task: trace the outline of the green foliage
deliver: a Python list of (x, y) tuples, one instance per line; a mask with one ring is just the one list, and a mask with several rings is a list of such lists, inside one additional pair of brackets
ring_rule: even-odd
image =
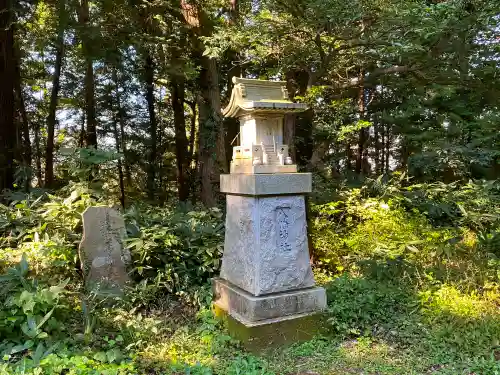
[(334, 272), (344, 270), (359, 269), (377, 277), (390, 279), (397, 276), (413, 283), (424, 284), (431, 282), (458, 282), (464, 287), (474, 287), (476, 283), (498, 283), (496, 248), (492, 247), (496, 240), (495, 233), (498, 227), (498, 210), (495, 203), (498, 199), (496, 183), (442, 184), (401, 186), (401, 179), (386, 184), (379, 179), (360, 189), (344, 190), (341, 194), (343, 200), (313, 207), (314, 223), (312, 234), (318, 264)]
[(480, 231), (498, 227), (500, 218), (500, 212), (498, 208), (500, 201), (500, 183), (496, 180), (490, 181), (470, 181), (466, 183), (457, 182), (446, 184), (441, 182), (403, 186), (397, 183), (384, 186), (378, 181), (378, 189), (386, 189), (387, 196), (396, 199), (408, 211), (417, 210), (428, 218), (434, 226), (461, 226)]
[[(82, 2), (54, 1), (16, 2), (13, 9), (16, 75), (16, 132), (24, 140), (15, 147), (15, 191), (1, 193), (0, 218), (0, 374), (349, 374), (499, 374), (500, 200), (499, 159), (498, 1), (365, 0), (348, 2), (336, 0), (201, 1), (158, 2), (91, 1), (89, 22), (82, 20)], [(204, 202), (216, 201), (211, 185), (222, 170), (222, 148), (215, 146), (233, 130), (221, 122), (219, 107), (228, 101), (232, 84), (225, 79), (242, 74), (247, 77), (285, 80), (288, 93), (294, 100), (307, 103), (311, 110), (297, 116), (290, 146), (301, 167), (314, 172), (314, 200), (310, 224), (317, 278), (329, 291), (328, 319), (333, 334), (266, 355), (252, 356), (238, 348), (210, 312), (211, 292), (207, 280), (218, 273), (223, 241), (222, 211), (174, 208), (182, 179), (193, 203), (203, 191)], [(102, 301), (83, 292), (77, 249), (82, 233), (81, 213), (90, 205), (116, 206), (120, 192), (133, 260), (132, 277), (136, 283), (122, 299)], [(51, 103), (55, 103), (54, 181), (47, 181), (49, 130)], [(97, 121), (99, 149), (83, 147), (93, 116)], [(60, 78), (55, 68), (59, 46), (64, 53)], [(0, 159), (11, 161), (11, 149), (6, 147)], [(346, 185), (343, 175), (357, 188)], [(142, 203), (147, 191), (149, 204)], [(364, 178), (383, 175), (374, 181)]]
[(101, 169), (112, 168), (114, 167), (112, 162), (124, 157), (120, 153), (92, 148), (79, 148), (75, 149), (67, 148), (62, 150), (61, 151), (61, 155), (66, 159), (60, 168), (63, 170), (67, 171), (68, 175), (75, 179), (78, 182), (85, 182), (91, 180), (95, 176), (96, 168), (100, 167)]
[(476, 292), (466, 294), (449, 285), (444, 285), (435, 291), (428, 290), (420, 293), (422, 320), (432, 331), (428, 341), (428, 345), (443, 350), (443, 355), (461, 357), (467, 354), (484, 354), (488, 355), (499, 345), (500, 325), (496, 304), (499, 296), (497, 292), (486, 292), (481, 296)]
[(71, 356), (50, 354), (37, 364), (29, 360), (25, 360), (14, 367), (9, 367), (6, 365), (0, 365), (0, 374), (4, 375), (11, 374), (35, 375), (46, 374), (59, 374), (64, 373), (70, 375), (131, 375), (137, 373), (133, 365), (125, 362), (118, 364), (111, 364), (80, 355)]
[(386, 330), (403, 317), (411, 320), (411, 312), (419, 302), (414, 300), (410, 292), (400, 285), (361, 278), (352, 278), (344, 274), (328, 286), (328, 300), (333, 302), (328, 307), (329, 321), (336, 333), (347, 335), (360, 335), (371, 334), (373, 329), (379, 332)]
[(134, 208), (127, 212), (126, 217), (131, 238), (128, 242), (128, 246), (132, 253), (134, 265), (134, 272), (137, 278), (145, 280), (154, 288), (165, 288), (170, 292), (179, 292), (186, 291), (192, 286), (205, 284), (208, 279), (216, 274), (219, 268), (223, 245), (223, 229), (222, 214), (218, 209), (214, 208), (207, 211), (171, 211), (163, 209), (147, 208), (143, 211)]
[(337, 192), (342, 199), (331, 203), (313, 206), (313, 237), (316, 263), (324, 270), (320, 274), (331, 280), (327, 285), (329, 300), (329, 322), (334, 331), (344, 337), (368, 337), (409, 348), (420, 356), (428, 356), (431, 352), (438, 373), (469, 373), (477, 368), (493, 374), (498, 368), (493, 359), (497, 355), (500, 320), (498, 315), (499, 263), (496, 246), (498, 227), (498, 186), (496, 181), (459, 183), (409, 184), (405, 176), (395, 176), (392, 180), (376, 179), (359, 188), (345, 189)]
[(69, 280), (57, 285), (46, 287), (39, 285), (37, 281), (29, 277), (29, 266), (24, 254), (22, 259), (18, 265), (8, 270), (6, 274), (0, 276), (0, 282), (2, 305), (0, 312), (0, 334), (4, 341), (0, 345), (0, 354), (3, 358), (8, 360), (19, 355), (32, 348), (37, 348), (32, 355), (33, 361), (39, 362), (42, 357), (48, 355), (54, 347), (48, 348), (46, 342), (51, 343), (51, 337), (61, 333), (65, 328), (60, 319), (65, 308), (60, 302), (65, 292), (65, 287)]
[(230, 365), (225, 374), (230, 375), (273, 375), (276, 373), (268, 369), (268, 365), (261, 360), (251, 356), (247, 356), (245, 357), (239, 357)]
[(2, 270), (0, 293), (3, 303), (0, 313), (1, 356), (0, 373), (135, 374), (139, 373), (194, 374), (255, 374), (296, 373), (306, 369), (320, 374), (341, 373), (357, 367), (368, 373), (423, 374), (433, 371), (438, 374), (496, 373), (500, 324), (498, 314), (499, 284), (497, 184), (493, 182), (410, 184), (405, 176), (394, 176), (393, 180), (377, 179), (357, 188), (348, 188), (339, 183), (337, 190), (329, 192), (337, 201), (312, 206), (311, 227), (317, 278), (327, 289), (329, 305), (325, 315), (332, 334), (289, 349), (278, 349), (274, 354), (255, 356), (242, 352), (209, 309), (212, 293), (207, 280), (218, 273), (224, 230), (221, 211), (215, 209), (203, 210), (168, 209), (136, 204), (124, 212), (129, 238), (127, 244), (133, 255), (133, 276), (137, 282), (121, 299), (104, 302), (82, 293), (81, 277), (75, 270), (77, 245), (81, 235), (81, 213), (88, 205), (110, 204), (111, 200), (82, 183), (37, 200), (20, 201), (3, 207)]

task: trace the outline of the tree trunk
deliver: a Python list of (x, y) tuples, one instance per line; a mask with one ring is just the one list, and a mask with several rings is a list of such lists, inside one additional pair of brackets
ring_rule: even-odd
[(35, 154), (35, 173), (37, 180), (37, 184), (40, 188), (41, 187), (43, 183), (42, 176), (41, 155), (40, 134), (40, 126), (38, 122), (36, 122), (33, 128), (34, 132)]
[(219, 82), (219, 74), (216, 60), (212, 58), (204, 58), (208, 72), (208, 76), (206, 96), (207, 102), (210, 106), (209, 110), (214, 121), (217, 127), (217, 150), (216, 154), (219, 173), (227, 173), (228, 169), (226, 157), (225, 144), (226, 134), (224, 123), (222, 116), (221, 105)]
[(352, 153), (351, 144), (348, 140), (345, 147), (346, 161), (346, 171), (349, 172), (352, 170)]
[[(121, 159), (118, 159), (117, 164), (118, 174), (119, 178), (120, 194), (120, 200), (122, 208), (125, 208), (126, 203), (125, 199), (124, 176)], [(119, 116), (118, 113), (120, 109), (117, 102), (117, 107), (115, 111), (113, 122), (113, 130), (115, 142), (115, 147), (117, 152), (121, 152), (120, 141), (120, 136), (118, 130), (118, 124), (117, 126)]]
[(309, 168), (311, 166), (310, 161), (312, 157), (313, 153), (314, 146), (313, 133), (313, 111), (310, 109), (304, 112), (300, 113), (296, 118), (295, 125), (295, 143), (296, 163), (300, 166)]
[(12, 189), (14, 182), (14, 154), (16, 146), (16, 132), (14, 118), (14, 89), (15, 63), (13, 54), (14, 48), (14, 36), (12, 6), (11, 0), (0, 0), (0, 192), (5, 189)]
[[(32, 149), (30, 135), (29, 122), (26, 110), (23, 93), (22, 92), (21, 78), (20, 63), (20, 53), (16, 45), (14, 50), (15, 58), (15, 93), (16, 97), (17, 105), (20, 115), (22, 123), (22, 127), (23, 159), (23, 163), (25, 166), (30, 168), (32, 163)], [(27, 181), (27, 188), (29, 188), (30, 184), (29, 178)]]
[(199, 102), (199, 117), (200, 121), (199, 144), (199, 177), (201, 184), (201, 189), (200, 196), (201, 200), (206, 206), (211, 207), (216, 205), (215, 191), (213, 185), (215, 179), (218, 174), (215, 169), (216, 138), (217, 132), (213, 129), (214, 125), (208, 121), (209, 114), (208, 112), (207, 105), (202, 97), (200, 95)]
[(60, 84), (60, 77), (63, 63), (64, 45), (64, 27), (63, 22), (64, 2), (61, 2), (59, 16), (59, 28), (56, 43), (56, 58), (54, 68), (54, 73), (52, 81), (52, 88), (48, 113), (47, 122), (47, 138), (46, 153), (45, 157), (46, 161), (45, 168), (45, 187), (52, 188), (54, 181), (54, 167), (53, 163), (55, 126), (56, 120), (56, 113)]
[(385, 128), (385, 124), (381, 123), (383, 124), (379, 124), (381, 131), (381, 138), (379, 152), (380, 150), (380, 173), (383, 174), (385, 173), (385, 132), (386, 134)]
[(79, 22), (82, 29), (82, 48), (85, 58), (85, 77), (84, 81), (85, 91), (86, 113), (86, 147), (97, 147), (97, 129), (95, 103), (95, 99), (94, 95), (95, 87), (93, 65), (93, 51), (92, 40), (89, 36), (91, 33), (90, 27), (89, 2), (88, 0), (81, 0), (81, 2)]
[(204, 204), (210, 207), (216, 205), (216, 199), (214, 185), (218, 180), (221, 171), (224, 172), (228, 169), (225, 168), (224, 131), (223, 132), (220, 105), (220, 94), (218, 84), (218, 77), (217, 66), (214, 60), (204, 56), (202, 58), (202, 68), (199, 77), (200, 96), (198, 101), (199, 107), (199, 118), (200, 130), (199, 167), (201, 183), (201, 199)]
[(391, 138), (389, 124), (386, 124), (386, 128), (385, 135), (386, 135), (385, 140), (386, 144), (385, 161), (385, 172), (387, 175), (390, 171), (390, 154)]
[[(189, 149), (189, 164), (190, 168), (188, 170), (189, 184), (189, 188), (191, 196), (191, 201), (194, 206), (196, 202), (196, 184), (198, 160), (198, 146), (195, 151), (195, 145), (199, 146), (199, 142), (196, 143), (197, 138), (199, 140), (199, 136), (197, 137), (197, 101), (192, 101), (194, 102), (189, 103), (192, 113), (190, 126)], [(193, 170), (193, 164), (195, 167)]]
[[(116, 107), (113, 111), (113, 131), (115, 142), (115, 148), (118, 153), (123, 150), (123, 134), (120, 134), (118, 130), (118, 124), (120, 124), (120, 129), (122, 133), (123, 129), (123, 120), (122, 115), (121, 100), (120, 96), (118, 75), (117, 74), (115, 66), (112, 71), (113, 80), (115, 84), (115, 91)], [(120, 201), (123, 209), (126, 204), (126, 199), (124, 183), (124, 175), (123, 170), (122, 163), (121, 159), (118, 159), (117, 164), (119, 180), (120, 192)]]
[(190, 125), (190, 126), (189, 149), (188, 147), (189, 152), (188, 157), (189, 155), (189, 162), (192, 163), (195, 154), (194, 153), (196, 134), (196, 126), (197, 118), (196, 101), (189, 103), (192, 113)]
[(82, 149), (85, 145), (86, 134), (85, 130), (86, 124), (86, 111), (84, 110), (82, 111), (81, 124), (79, 138), (78, 142), (78, 146)]
[(406, 171), (408, 167), (408, 161), (410, 154), (410, 147), (407, 140), (405, 136), (403, 136), (401, 141), (400, 152), (400, 163), (399, 168), (404, 171)]
[[(356, 162), (355, 171), (357, 175), (361, 174), (363, 165), (363, 156), (365, 151), (364, 149), (366, 141), (366, 130), (367, 129), (363, 128), (359, 130), (358, 137), (358, 149), (356, 157)], [(361, 71), (360, 76), (361, 85), (358, 92), (358, 107), (359, 121), (365, 120), (365, 91), (363, 83), (364, 73)]]
[(375, 172), (377, 175), (380, 174), (380, 151), (379, 130), (379, 125), (377, 121), (375, 121), (374, 126), (374, 141), (373, 139), (374, 145), (374, 156), (375, 168)]
[(177, 169), (177, 177), (178, 197), (181, 202), (187, 201), (189, 196), (189, 182), (187, 174), (190, 162), (188, 146), (188, 141), (186, 133), (186, 127), (184, 109), (185, 91), (184, 82), (184, 77), (175, 75), (171, 75), (171, 81), (172, 105), (174, 116), (175, 138), (176, 157)]
[[(121, 95), (119, 90), (120, 84), (116, 67), (113, 70), (113, 78), (115, 85), (116, 90), (115, 94), (116, 102), (117, 109), (116, 110), (117, 121), (119, 125), (119, 136), (120, 134), (119, 143), (119, 147), (117, 144), (117, 150), (122, 151), (124, 163), (123, 161), (125, 171), (124, 175), (127, 186), (131, 186), (132, 185), (130, 168), (127, 155), (127, 150), (125, 128), (124, 111), (121, 104)], [(123, 173), (123, 167), (122, 170)]]
[(155, 198), (155, 184), (156, 170), (157, 148), (157, 123), (154, 99), (154, 62), (151, 55), (148, 51), (145, 55), (145, 68), (146, 98), (148, 108), (150, 127), (149, 126), (150, 142), (150, 147), (148, 155), (147, 183), (148, 197), (152, 202)]
[[(125, 209), (126, 205), (126, 199), (124, 183), (124, 176), (121, 159), (118, 159), (117, 165), (118, 169), (119, 178), (120, 194), (120, 200), (122, 208)], [(117, 129), (117, 125), (116, 122), (113, 122), (114, 128), (115, 138), (115, 142), (117, 150), (118, 152), (119, 150), (119, 137)]]

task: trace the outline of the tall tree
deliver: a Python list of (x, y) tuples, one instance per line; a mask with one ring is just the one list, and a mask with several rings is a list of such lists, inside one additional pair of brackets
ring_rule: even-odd
[(0, 191), (12, 188), (14, 183), (14, 155), (17, 137), (14, 119), (14, 90), (15, 62), (13, 54), (14, 48), (14, 22), (13, 5), (11, 0), (0, 0)]
[[(23, 164), (26, 168), (31, 169), (32, 159), (32, 149), (30, 135), (30, 127), (22, 88), (19, 49), (17, 44), (14, 49), (15, 69), (15, 80), (14, 87), (17, 112), (19, 112), (20, 120), (22, 124), (21, 128), (23, 149), (22, 152), (22, 158)], [(31, 173), (27, 171), (28, 174), (25, 183), (25, 190), (28, 191), (31, 185), (30, 177)]]
[(96, 116), (95, 93), (95, 86), (93, 62), (94, 60), (93, 31), (90, 19), (89, 0), (81, 0), (79, 11), (79, 23), (82, 46), (85, 62), (85, 76), (84, 80), (85, 94), (86, 131), (85, 138), (85, 143), (87, 147), (93, 147), (97, 148), (97, 123)]
[[(115, 143), (116, 152), (120, 153), (124, 147), (124, 131), (123, 120), (121, 102), (121, 98), (118, 75), (116, 67), (111, 67), (112, 71), (112, 75), (113, 81), (115, 88), (114, 108), (112, 108), (113, 116), (112, 122), (113, 126), (113, 132)], [(122, 163), (122, 159), (121, 158), (117, 160), (118, 177), (120, 189), (120, 201), (123, 209), (125, 208), (126, 202), (125, 186), (124, 179), (124, 175)]]
[(199, 174), (201, 182), (201, 201), (208, 206), (216, 206), (216, 199), (214, 185), (217, 181), (218, 176), (217, 159), (217, 143), (219, 131), (220, 117), (218, 113), (214, 111), (211, 101), (211, 95), (214, 91), (214, 77), (213, 75), (215, 60), (210, 67), (210, 60), (207, 60), (201, 69), (199, 77), (200, 93), (198, 96), (199, 120), (200, 124), (199, 137), (199, 157), (198, 161), (199, 165)]
[(185, 78), (183, 74), (183, 63), (180, 57), (181, 51), (185, 41), (183, 37), (178, 47), (172, 49), (173, 62), (174, 66), (178, 67), (170, 76), (170, 86), (172, 107), (174, 116), (175, 142), (175, 149), (177, 169), (177, 188), (179, 201), (187, 201), (189, 197), (190, 188), (189, 184), (188, 171), (191, 160), (188, 147), (189, 146), (186, 131), (185, 100)]
[(146, 87), (146, 97), (149, 119), (149, 131), (150, 141), (148, 153), (147, 185), (148, 198), (154, 201), (155, 195), (157, 149), (157, 136), (158, 134), (157, 121), (155, 109), (154, 78), (155, 69), (153, 57), (149, 50), (144, 53), (144, 76)]
[(54, 182), (54, 138), (56, 119), (56, 113), (60, 84), (61, 69), (63, 64), (64, 44), (65, 22), (65, 0), (59, 0), (57, 35), (55, 43), (55, 57), (54, 71), (52, 81), (52, 87), (47, 122), (47, 139), (45, 159), (45, 187), (52, 187)]

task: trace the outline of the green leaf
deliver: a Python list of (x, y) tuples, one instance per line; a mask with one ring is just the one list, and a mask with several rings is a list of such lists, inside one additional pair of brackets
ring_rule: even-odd
[(107, 359), (107, 357), (106, 352), (100, 351), (101, 352), (97, 352), (92, 358), (102, 363), (106, 363)]
[(42, 339), (44, 339), (48, 337), (48, 333), (44, 332), (42, 332), (38, 334), (37, 337), (37, 338)]
[(115, 362), (119, 362), (122, 358), (123, 356), (119, 348), (115, 348), (111, 349), (106, 352), (106, 356), (109, 363)]
[(22, 258), (19, 264), (19, 268), (21, 273), (21, 276), (26, 276), (29, 270), (29, 265), (27, 259), (27, 255), (24, 253), (23, 252)]
[(55, 309), (55, 307), (54, 307), (47, 313), (39, 323), (36, 328), (37, 330), (41, 328), (47, 321), (51, 316), (53, 313)]
[(33, 361), (34, 366), (38, 366), (40, 361), (43, 357), (45, 348), (43, 344), (44, 343), (39, 343), (35, 351), (31, 356)]

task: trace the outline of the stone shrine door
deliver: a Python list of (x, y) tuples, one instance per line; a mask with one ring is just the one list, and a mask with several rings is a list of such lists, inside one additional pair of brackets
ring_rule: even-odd
[(268, 126), (263, 129), (263, 132), (261, 140), (262, 141), (264, 145), (273, 145), (274, 143), (273, 136), (274, 134), (274, 130), (273, 126)]
[(257, 144), (263, 143), (265, 145), (274, 145), (275, 141), (278, 144), (282, 144), (283, 140), (283, 133), (280, 119), (276, 118), (274, 119), (266, 119), (262, 121), (262, 125), (257, 128)]

